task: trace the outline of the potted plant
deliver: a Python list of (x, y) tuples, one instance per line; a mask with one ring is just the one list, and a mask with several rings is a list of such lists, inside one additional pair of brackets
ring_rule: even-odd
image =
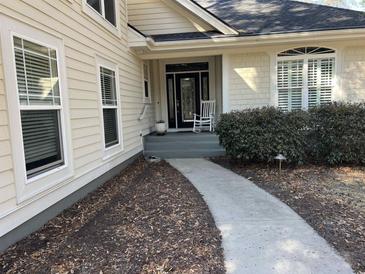
[(165, 121), (161, 120), (159, 121), (157, 121), (156, 124), (156, 131), (158, 135), (164, 135), (166, 132), (166, 126)]

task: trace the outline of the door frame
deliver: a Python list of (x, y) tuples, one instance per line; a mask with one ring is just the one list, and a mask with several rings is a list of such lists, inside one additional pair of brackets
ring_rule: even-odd
[[(166, 65), (171, 64), (192, 63), (203, 62), (207, 62), (209, 65), (209, 71), (208, 69), (209, 77), (209, 96), (210, 100), (217, 100), (216, 95), (216, 67), (215, 56), (210, 56), (206, 57), (184, 58), (168, 59), (158, 60), (159, 70), (160, 90), (159, 97), (159, 101), (157, 105), (156, 112), (156, 117), (163, 120), (169, 122), (168, 111), (167, 86)], [(178, 128), (176, 123), (176, 127), (168, 127), (168, 131), (170, 132), (187, 131), (191, 131), (192, 128)], [(198, 70), (193, 72), (199, 72)], [(186, 73), (185, 71), (180, 73)], [(174, 94), (176, 99), (176, 92), (175, 94)]]

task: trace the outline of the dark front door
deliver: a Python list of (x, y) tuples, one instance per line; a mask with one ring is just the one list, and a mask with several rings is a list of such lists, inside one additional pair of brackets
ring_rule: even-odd
[(182, 74), (176, 74), (176, 108), (177, 120), (178, 128), (189, 128), (193, 127), (194, 113), (199, 114), (200, 112), (200, 73), (184, 73)]

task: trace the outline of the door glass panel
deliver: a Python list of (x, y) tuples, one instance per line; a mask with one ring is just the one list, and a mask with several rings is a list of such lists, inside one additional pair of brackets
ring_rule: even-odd
[(169, 120), (169, 126), (170, 128), (174, 128), (176, 127), (175, 112), (175, 104), (174, 85), (174, 79), (172, 75), (168, 75), (167, 82), (168, 100), (168, 110), (169, 116), (168, 114)]
[(200, 99), (205, 100), (209, 100), (209, 78), (208, 73), (202, 73), (201, 75), (202, 91), (202, 96), (201, 94), (202, 98)]
[(193, 120), (193, 114), (195, 113), (196, 107), (195, 97), (196, 85), (195, 78), (182, 78), (181, 81), (181, 85), (182, 115), (182, 120), (185, 121)]

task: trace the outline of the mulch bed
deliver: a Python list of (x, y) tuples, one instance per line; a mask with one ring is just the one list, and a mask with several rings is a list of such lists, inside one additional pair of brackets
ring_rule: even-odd
[(41, 229), (16, 244), (0, 255), (0, 272), (9, 273), (166, 273), (174, 272), (185, 273), (225, 273), (220, 233), (216, 226), (207, 206), (198, 192), (187, 179), (165, 162), (149, 164), (140, 158), (119, 175), (48, 223)]
[(284, 169), (280, 177), (277, 167), (255, 164), (248, 165), (231, 161), (227, 158), (214, 158), (213, 161), (251, 180), (259, 186), (280, 199), (292, 208), (301, 216), (323, 237), (338, 250), (341, 255), (352, 265), (353, 269), (359, 273), (365, 273), (365, 167), (336, 167), (314, 166), (305, 166)]

